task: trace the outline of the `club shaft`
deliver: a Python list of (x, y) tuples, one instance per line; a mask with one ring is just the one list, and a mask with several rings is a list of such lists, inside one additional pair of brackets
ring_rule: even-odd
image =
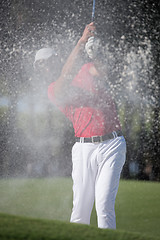
[(93, 0), (92, 15), (92, 23), (94, 21), (95, 17), (95, 0)]

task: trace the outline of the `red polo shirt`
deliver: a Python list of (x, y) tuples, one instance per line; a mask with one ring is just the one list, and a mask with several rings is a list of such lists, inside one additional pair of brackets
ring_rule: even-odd
[(104, 135), (113, 131), (120, 130), (121, 128), (118, 118), (116, 110), (115, 104), (108, 92), (103, 88), (98, 86), (95, 78), (90, 74), (89, 69), (94, 63), (88, 63), (83, 65), (81, 69), (73, 80), (71, 86), (78, 90), (76, 98), (72, 100), (72, 96), (71, 93), (69, 97), (71, 101), (66, 100), (65, 104), (61, 104), (55, 99), (54, 94), (54, 83), (56, 82), (51, 83), (48, 89), (48, 97), (65, 115), (72, 122), (76, 137), (84, 137), (99, 136)]

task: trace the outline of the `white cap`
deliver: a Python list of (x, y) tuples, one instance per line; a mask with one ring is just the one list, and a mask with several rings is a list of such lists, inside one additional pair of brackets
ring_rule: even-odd
[(90, 37), (85, 45), (85, 49), (90, 59), (91, 57), (91, 59), (95, 58), (98, 53), (98, 52), (100, 49), (100, 39), (94, 37)]
[(44, 60), (49, 58), (53, 55), (57, 56), (55, 55), (57, 55), (55, 51), (51, 48), (43, 48), (39, 50), (38, 50), (35, 56), (35, 60), (34, 63), (35, 65), (36, 61), (40, 60)]

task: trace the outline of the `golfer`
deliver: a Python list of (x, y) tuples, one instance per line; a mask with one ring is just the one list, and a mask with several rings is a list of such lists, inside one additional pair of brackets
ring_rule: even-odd
[[(90, 224), (90, 217), (94, 202), (96, 207), (98, 226), (100, 228), (116, 229), (115, 208), (114, 210), (116, 195), (118, 190), (120, 175), (125, 162), (126, 152), (126, 145), (124, 137), (122, 135), (120, 123), (117, 115), (115, 103), (110, 95), (109, 91), (106, 87), (104, 79), (106, 79), (105, 65), (99, 56), (100, 48), (96, 46), (94, 35), (96, 30), (94, 23), (90, 23), (85, 28), (81, 37), (72, 51), (63, 67), (60, 75), (58, 79), (49, 85), (48, 92), (48, 97), (59, 109), (72, 122), (75, 133), (75, 143), (72, 149), (72, 160), (73, 166), (72, 170), (73, 186), (73, 207), (70, 221), (76, 223)], [(78, 72), (74, 72), (80, 60), (81, 53), (85, 50), (87, 51), (90, 61), (81, 66)]]

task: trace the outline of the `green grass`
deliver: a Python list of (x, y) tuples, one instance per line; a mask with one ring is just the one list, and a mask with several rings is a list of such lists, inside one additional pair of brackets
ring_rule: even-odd
[(49, 220), (42, 220), (32, 219), (21, 217), (15, 216), (11, 216), (0, 214), (0, 239), (3, 240), (10, 240), (8, 239), (17, 240), (74, 240), (130, 240), (156, 240), (155, 238), (151, 238), (134, 233), (130, 233), (125, 231), (121, 231), (105, 229), (99, 229), (95, 227), (80, 224), (76, 224), (64, 222)]
[(117, 227), (117, 229), (124, 229), (129, 231), (133, 231), (144, 233), (150, 236), (160, 237), (160, 183), (152, 182), (130, 181), (121, 181), (120, 184), (116, 202)]
[[(41, 219), (51, 219), (70, 222), (69, 221), (72, 205), (72, 182), (70, 178), (59, 178), (55, 179), (12, 179), (0, 180), (0, 212), (4, 213)], [(117, 230), (128, 231), (134, 233), (139, 233), (151, 237), (160, 237), (160, 183), (132, 181), (125, 181), (121, 180), (117, 197), (116, 202)], [(92, 227), (96, 226), (96, 216), (95, 209), (93, 209), (91, 220)], [(46, 221), (46, 224), (59, 224), (56, 222), (50, 223)], [(69, 227), (70, 223), (68, 223), (69, 225), (64, 225)], [(27, 219), (23, 220), (27, 222)]]
[(7, 213), (17, 215), (40, 218), (45, 219), (52, 219), (68, 221), (70, 216), (72, 205), (72, 183), (71, 179), (67, 178), (56, 178), (54, 179), (20, 179), (0, 180), (0, 213)]

